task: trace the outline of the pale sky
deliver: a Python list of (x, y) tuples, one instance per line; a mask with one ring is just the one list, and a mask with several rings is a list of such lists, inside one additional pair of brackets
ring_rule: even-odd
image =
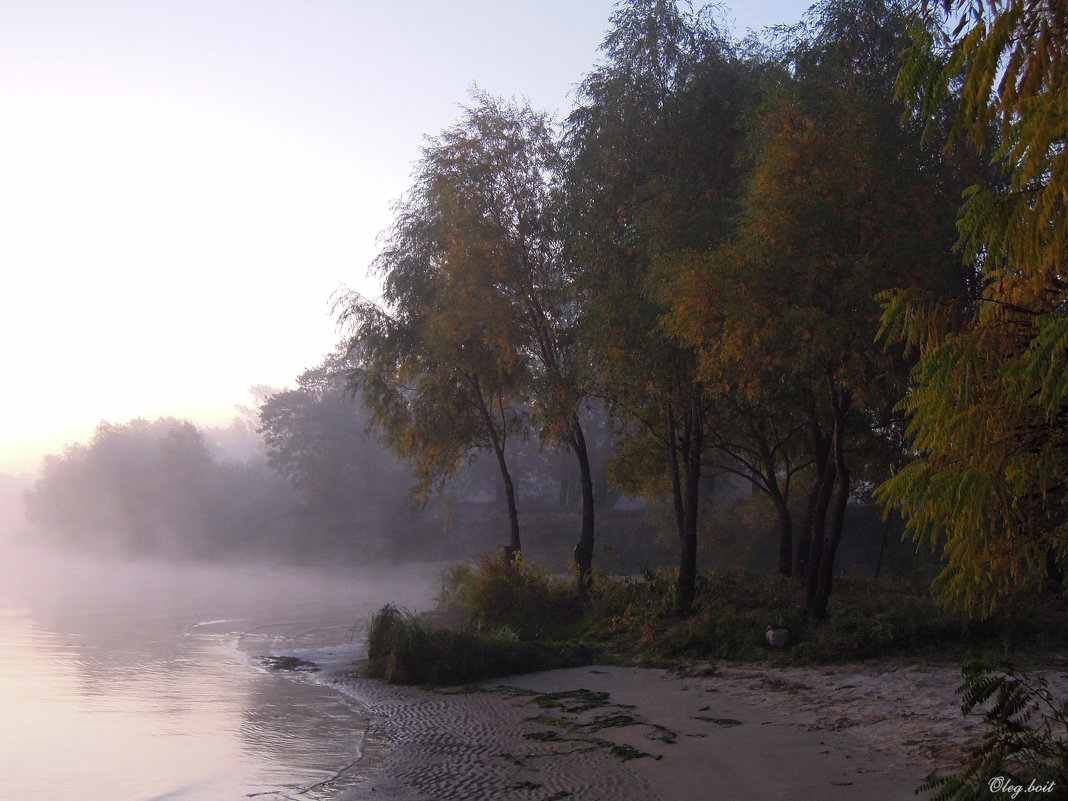
[[(473, 84), (493, 94), (529, 99), (534, 106), (565, 117), (574, 88), (596, 61), (613, 0), (414, 0), (395, 4), (351, 0), (0, 0), (0, 371), (0, 471), (35, 469), (41, 455), (89, 438), (97, 423), (173, 415), (209, 425), (227, 424), (254, 384), (285, 386), (332, 350), (340, 337), (330, 313), (330, 295), (344, 286), (375, 294), (366, 276), (379, 233), (389, 225), (391, 204), (404, 193), (424, 139), (454, 122)], [(732, 11), (736, 33), (800, 20), (810, 0), (742, 1)]]

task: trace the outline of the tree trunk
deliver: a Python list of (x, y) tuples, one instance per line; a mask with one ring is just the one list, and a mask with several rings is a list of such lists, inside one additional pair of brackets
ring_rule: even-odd
[(830, 596), (832, 591), (836, 553), (842, 534), (850, 489), (850, 479), (848, 471), (843, 472), (836, 467), (836, 491), (834, 508), (830, 527), (825, 542), (818, 571), (815, 571), (818, 576), (816, 591), (807, 611), (809, 615), (817, 619), (823, 619), (826, 615)]
[(576, 417), (572, 421), (573, 436), (572, 444), (579, 466), (582, 503), (582, 513), (580, 539), (574, 550), (577, 576), (577, 587), (580, 598), (585, 599), (590, 585), (593, 553), (595, 538), (595, 501), (593, 480), (587, 445), (581, 425)]
[(809, 409), (809, 421), (813, 460), (816, 474), (816, 478), (809, 493), (805, 516), (799, 534), (799, 538), (795, 555), (795, 574), (804, 581), (808, 578), (812, 543), (812, 533), (821, 514), (819, 510), (822, 502), (825, 510), (827, 501), (823, 501), (823, 478), (826, 473), (830, 450), (830, 439), (824, 435), (815, 410)]
[[(783, 576), (791, 576), (793, 567), (793, 523), (788, 501), (788, 484), (785, 496), (780, 486), (775, 462), (769, 449), (765, 447), (763, 455), (764, 485), (776, 508), (779, 520), (780, 530), (778, 557), (778, 572)], [(789, 483), (789, 475), (786, 479)]]
[(509, 547), (513, 553), (521, 552), (520, 532), (516, 500), (513, 482), (507, 464), (505, 449), (505, 441), (497, 428), (496, 423), (476, 378), (468, 376), (468, 381), (474, 393), (496, 457), (505, 492), (509, 521), (510, 540)]
[(505, 491), (509, 522), (510, 540), (509, 545), (513, 552), (521, 552), (520, 532), (516, 500), (513, 482), (508, 469), (503, 448), (494, 447)]
[(1057, 552), (1053, 547), (1047, 547), (1045, 554), (1045, 573), (1042, 587), (1044, 594), (1059, 597), (1063, 595), (1064, 581), (1064, 575), (1058, 561)]
[(680, 616), (691, 613), (696, 592), (698, 515), (702, 452), (703, 448), (703, 431), (699, 405), (701, 400), (698, 393), (691, 400), (683, 446), (685, 461), (681, 502), (682, 510), (680, 534), (681, 545), (678, 581), (676, 587), (676, 611)]
[(832, 437), (832, 446), (836, 489), (834, 506), (831, 524), (818, 567), (815, 593), (810, 596), (806, 613), (817, 619), (823, 619), (826, 615), (830, 596), (832, 592), (836, 554), (842, 535), (850, 490), (850, 474), (845, 457), (845, 441), (847, 416), (851, 402), (851, 394), (842, 388), (833, 376), (828, 376), (834, 419), (834, 427)]
[(780, 532), (778, 566), (778, 572), (783, 576), (792, 576), (793, 548), (793, 528), (792, 517), (787, 503), (780, 493), (772, 496), (777, 507), (780, 526)]
[(825, 549), (827, 522), (827, 514), (835, 484), (835, 473), (834, 464), (830, 458), (830, 440), (821, 436), (821, 441), (814, 444), (820, 449), (816, 455), (822, 459), (817, 465), (817, 483), (810, 524), (810, 540), (805, 571), (806, 593), (806, 608), (812, 608), (818, 591), (820, 571)]
[(799, 533), (799, 537), (795, 554), (794, 574), (803, 582), (807, 579), (809, 554), (811, 546), (811, 535), (819, 493), (820, 481), (818, 477), (809, 492), (805, 513)]
[(564, 474), (558, 478), (558, 497), (557, 502), (560, 509), (565, 510), (571, 506), (572, 488), (571, 479), (570, 475)]
[(677, 427), (673, 409), (669, 406), (667, 411), (668, 433), (667, 439), (668, 447), (669, 468), (672, 488), (672, 497), (677, 531), (681, 541), (685, 528), (685, 521), (682, 482), (680, 475), (678, 445), (676, 434)]
[(886, 515), (877, 561), (874, 573), (874, 581), (879, 582), (884, 561), (885, 548), (891, 529), (893, 521), (892, 515), (888, 512)]

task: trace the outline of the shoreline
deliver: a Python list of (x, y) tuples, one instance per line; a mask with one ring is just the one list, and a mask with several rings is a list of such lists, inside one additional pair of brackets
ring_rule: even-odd
[[(338, 801), (445, 801), (449, 799), (531, 799), (535, 801), (691, 801), (696, 798), (827, 799), (916, 799), (915, 788), (931, 777), (956, 770), (960, 757), (983, 736), (982, 718), (962, 716), (956, 689), (960, 683), (960, 667), (887, 662), (823, 667), (776, 668), (753, 665), (713, 666), (683, 677), (660, 669), (594, 666), (519, 675), (482, 682), (472, 688), (427, 690), (387, 685), (357, 675), (349, 662), (325, 667), (320, 679), (357, 701), (371, 715), (363, 761), (353, 769), (364, 779)], [(1055, 695), (1068, 692), (1068, 678), (1062, 670), (1041, 670)]]

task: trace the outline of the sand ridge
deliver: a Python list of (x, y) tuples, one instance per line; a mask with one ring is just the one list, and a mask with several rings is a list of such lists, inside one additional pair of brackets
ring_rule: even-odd
[[(776, 668), (757, 666), (714, 666), (682, 676), (661, 670), (598, 666), (523, 675), (483, 683), (475, 690), (434, 692), (382, 685), (343, 670), (331, 672), (331, 682), (366, 706), (375, 722), (368, 733), (368, 764), (360, 770), (370, 778), (343, 796), (344, 801), (373, 798), (388, 801), (443, 801), (454, 799), (529, 799), (533, 801), (674, 801), (752, 799), (915, 799), (915, 788), (931, 775), (949, 771), (982, 734), (982, 719), (962, 717), (956, 690), (961, 681), (959, 667), (886, 663), (812, 668)], [(1068, 697), (1068, 678), (1063, 670), (1043, 671), (1056, 697)]]
[(533, 702), (537, 694), (490, 682), (477, 691), (430, 691), (384, 685), (350, 675), (335, 676), (334, 683), (368, 709), (375, 721), (367, 735), (371, 751), (380, 743), (378, 762), (365, 783), (343, 795), (344, 801), (373, 798), (382, 801), (429, 801), (517, 799), (648, 801), (660, 799), (646, 781), (623, 768), (623, 758), (612, 753), (608, 739), (582, 732), (563, 732), (557, 737), (545, 735), (554, 728), (534, 719), (547, 712)]

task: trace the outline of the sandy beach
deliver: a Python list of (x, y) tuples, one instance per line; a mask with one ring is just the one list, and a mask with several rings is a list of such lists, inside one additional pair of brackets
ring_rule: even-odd
[[(962, 716), (955, 691), (960, 683), (959, 667), (886, 664), (816, 668), (710, 667), (687, 677), (651, 669), (597, 666), (523, 675), (485, 682), (476, 689), (432, 691), (382, 685), (336, 665), (326, 678), (362, 703), (373, 716), (360, 773), (368, 778), (344, 800), (435, 801), (449, 799), (513, 799), (595, 801), (673, 801), (752, 799), (915, 799), (915, 789), (932, 774), (953, 770), (962, 754), (982, 736), (982, 720)], [(1068, 691), (1065, 672), (1043, 671), (1055, 694)]]

